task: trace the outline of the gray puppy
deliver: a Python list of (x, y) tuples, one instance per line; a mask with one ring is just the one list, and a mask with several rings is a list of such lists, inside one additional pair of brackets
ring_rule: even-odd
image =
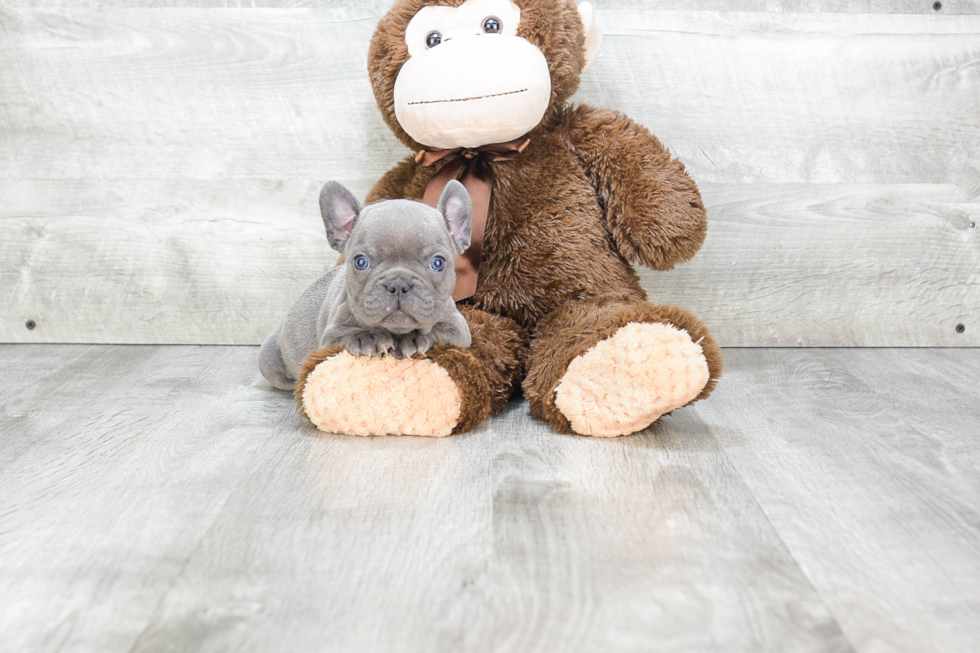
[(317, 349), (337, 343), (356, 355), (392, 354), (403, 358), (428, 351), (437, 341), (467, 348), (471, 343), (470, 329), (451, 298), (455, 283), (454, 260), (470, 246), (472, 211), (470, 196), (460, 182), (449, 181), (435, 209), (412, 200), (377, 201), (362, 208), (350, 192), (337, 182), (327, 182), (320, 193), (320, 207), (330, 246), (344, 255), (344, 264), (328, 271), (307, 289), (289, 311), (283, 324), (266, 339), (258, 355), (261, 374), (277, 388), (292, 389), (307, 355)]

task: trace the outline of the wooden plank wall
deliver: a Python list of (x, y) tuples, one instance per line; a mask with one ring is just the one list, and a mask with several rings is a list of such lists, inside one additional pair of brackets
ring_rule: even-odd
[[(80, 2), (44, 0), (0, 8), (0, 342), (260, 343), (301, 290), (334, 260), (321, 230), (315, 199), (322, 181), (336, 178), (361, 194), (405, 152), (381, 121), (365, 73), (367, 43), (386, 2), (200, 1)], [(584, 77), (577, 100), (624, 111), (652, 129), (685, 162), (702, 189), (711, 218), (708, 242), (694, 261), (669, 273), (643, 272), (653, 300), (690, 306), (728, 346), (980, 346), (980, 74), (980, 1), (945, 0), (937, 11), (930, 0), (665, 0), (597, 0), (605, 41), (603, 56)]]

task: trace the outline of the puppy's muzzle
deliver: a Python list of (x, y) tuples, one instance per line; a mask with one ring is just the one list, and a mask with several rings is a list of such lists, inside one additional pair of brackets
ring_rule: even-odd
[(389, 297), (394, 300), (397, 308), (401, 309), (403, 304), (410, 296), (415, 286), (415, 282), (398, 277), (387, 281), (382, 284)]

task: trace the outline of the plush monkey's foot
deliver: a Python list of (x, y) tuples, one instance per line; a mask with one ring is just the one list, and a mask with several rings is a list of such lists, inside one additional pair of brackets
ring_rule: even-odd
[(582, 435), (609, 437), (629, 434), (646, 428), (661, 416), (694, 400), (709, 382), (708, 364), (700, 345), (692, 341), (688, 333), (669, 324), (634, 322), (621, 327), (615, 333), (572, 360), (555, 391), (555, 405), (569, 421), (573, 430)]
[(405, 435), (444, 436), (474, 429), (492, 413), (504, 407), (520, 376), (527, 354), (527, 335), (514, 321), (461, 304), (460, 311), (467, 318), (473, 343), (467, 348), (439, 343), (422, 355), (406, 358), (354, 356), (338, 345), (314, 351), (305, 361), (296, 384), (295, 395), (300, 408), (320, 430), (355, 435)]
[(355, 435), (395, 435), (446, 436), (451, 434), (459, 422), (461, 413), (461, 396), (456, 384), (446, 369), (429, 359), (355, 356), (344, 350), (333, 348), (315, 352), (307, 362), (301, 382), (297, 387), (297, 400), (308, 418), (322, 431)]

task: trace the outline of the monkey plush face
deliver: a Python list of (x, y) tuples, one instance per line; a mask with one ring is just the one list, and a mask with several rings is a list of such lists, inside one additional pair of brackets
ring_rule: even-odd
[(379, 23), (371, 45), (369, 72), (378, 103), (391, 129), (412, 149), (427, 146), (438, 148), (472, 147), (509, 141), (529, 133), (552, 114), (577, 88), (581, 71), (593, 61), (599, 49), (599, 38), (588, 2), (577, 8), (572, 0), (399, 0)]
[(442, 148), (472, 147), (515, 139), (533, 129), (541, 120), (550, 102), (551, 84), (547, 61), (539, 49), (517, 34), (521, 11), (511, 0), (467, 0), (459, 7), (424, 7), (409, 21), (405, 36), (410, 58), (401, 68), (394, 87), (395, 114), (399, 123), (412, 138), (424, 145)]

